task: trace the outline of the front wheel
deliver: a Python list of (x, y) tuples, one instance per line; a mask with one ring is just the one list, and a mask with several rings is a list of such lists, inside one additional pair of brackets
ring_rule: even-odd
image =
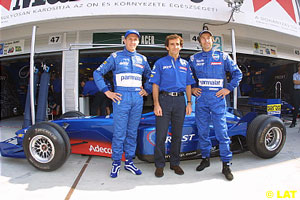
[(286, 137), (286, 129), (281, 119), (277, 118), (279, 117), (265, 115), (261, 115), (254, 119), (251, 123), (247, 132), (247, 144), (250, 151), (256, 155), (262, 158), (271, 158), (275, 156), (280, 152), (283, 147), (285, 143)]
[(43, 171), (52, 171), (57, 169), (64, 164), (70, 153), (68, 149), (70, 145), (67, 145), (65, 139), (67, 137), (66, 133), (58, 130), (50, 124), (44, 123), (38, 123), (29, 128), (26, 133), (24, 137), (23, 144), (24, 152), (28, 161), (32, 165), (36, 168)]

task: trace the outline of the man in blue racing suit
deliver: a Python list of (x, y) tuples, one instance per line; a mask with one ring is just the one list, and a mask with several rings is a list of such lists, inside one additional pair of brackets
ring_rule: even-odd
[[(94, 71), (94, 79), (99, 90), (105, 93), (105, 95), (113, 101), (114, 125), (114, 132), (112, 140), (112, 159), (113, 161), (110, 176), (113, 178), (117, 177), (120, 169), (122, 155), (125, 151), (125, 159), (126, 159), (124, 168), (134, 174), (139, 175), (143, 173), (134, 165), (132, 160), (135, 156), (137, 135), (137, 131), (141, 116), (143, 107), (143, 96), (147, 96), (152, 90), (152, 86), (146, 81), (144, 90), (142, 86), (142, 75), (149, 79), (151, 74), (151, 70), (146, 58), (146, 57), (136, 52), (136, 48), (139, 42), (139, 33), (135, 30), (128, 30), (125, 35), (125, 46), (124, 50), (112, 53), (99, 67), (98, 69)], [(109, 71), (113, 71), (114, 92), (110, 91), (105, 83), (103, 76)]]
[[(226, 114), (226, 101), (224, 97), (230, 93), (239, 83), (242, 78), (242, 74), (238, 67), (230, 57), (225, 52), (216, 51), (212, 49), (213, 41), (213, 36), (211, 32), (207, 30), (205, 30), (201, 32), (200, 31), (198, 39), (202, 47), (202, 51), (191, 56), (190, 59), (190, 65), (196, 80), (198, 83), (198, 87), (192, 87), (192, 93), (197, 97), (195, 114), (197, 127), (199, 135), (199, 142), (202, 156), (202, 160), (200, 164), (196, 169), (197, 171), (201, 171), (210, 165), (209, 156), (210, 158), (210, 152), (212, 145), (209, 136), (210, 129), (209, 125), (212, 119), (216, 137), (219, 142), (220, 156), (223, 163), (223, 167), (222, 172), (225, 176), (227, 180), (232, 180), (233, 176), (229, 167), (232, 157), (232, 153), (230, 150), (230, 139), (227, 133)], [(224, 81), (226, 78), (226, 72), (230, 72), (232, 77), (231, 82), (224, 86)]]

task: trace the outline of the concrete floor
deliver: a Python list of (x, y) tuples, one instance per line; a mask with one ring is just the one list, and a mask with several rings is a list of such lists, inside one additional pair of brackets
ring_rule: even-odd
[[(63, 166), (57, 170), (52, 172), (43, 172), (36, 169), (29, 164), (26, 159), (16, 159), (0, 157), (0, 168), (1, 172), (0, 181), (0, 199), (7, 199), (104, 199), (160, 199), (164, 198), (173, 199), (225, 199), (236, 199), (240, 200), (249, 199), (253, 200), (270, 199), (300, 199), (300, 129), (299, 124), (294, 128), (288, 128), (290, 122), (286, 122), (287, 130), (287, 138), (285, 146), (277, 156), (271, 159), (262, 159), (249, 152), (234, 155), (232, 169), (235, 178), (232, 182), (226, 181), (221, 172), (221, 163), (218, 158), (212, 158), (210, 167), (201, 172), (196, 172), (195, 168), (199, 164), (199, 160), (182, 161), (181, 166), (186, 173), (182, 176), (177, 175), (169, 169), (169, 164), (165, 169), (165, 176), (157, 179), (154, 175), (154, 164), (136, 160), (136, 164), (144, 173), (140, 176), (136, 176), (127, 171), (122, 168), (119, 177), (115, 179), (110, 178), (109, 174), (111, 166), (111, 160), (108, 158), (92, 156), (84, 156), (72, 154)], [(21, 128), (22, 118), (13, 118), (0, 121), (1, 141), (10, 137), (14, 136), (15, 131)], [(272, 196), (267, 197), (267, 193)]]

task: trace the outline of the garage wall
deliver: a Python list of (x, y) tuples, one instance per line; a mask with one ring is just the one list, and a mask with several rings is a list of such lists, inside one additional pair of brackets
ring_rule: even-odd
[[(164, 18), (136, 18), (128, 16), (121, 19), (116, 17), (96, 18), (87, 18), (72, 20), (64, 20), (40, 23), (38, 25), (36, 40), (36, 53), (50, 52), (55, 51), (63, 51), (63, 74), (65, 91), (63, 93), (63, 111), (78, 110), (78, 49), (82, 49), (91, 48), (91, 46), (80, 46), (74, 47), (70, 52), (70, 44), (87, 44), (92, 43), (92, 35), (96, 32), (121, 32), (131, 28), (135, 28), (142, 32), (173, 32), (182, 33), (185, 41), (185, 48), (195, 48), (195, 44), (191, 39), (191, 35), (197, 35), (202, 28), (204, 22), (200, 20), (180, 18), (174, 18), (170, 19)], [(223, 42), (223, 50), (231, 52), (231, 42), (230, 29), (234, 27), (236, 37), (237, 53), (253, 54), (253, 41), (269, 43), (268, 44), (277, 46), (277, 58), (281, 58), (300, 61), (299, 55), (294, 55), (294, 49), (299, 48), (300, 38), (273, 31), (243, 25), (231, 24), (217, 27), (209, 26), (210, 30), (217, 36), (222, 36)], [(25, 48), (23, 54), (30, 54), (30, 49), (32, 25), (26, 25), (24, 26), (17, 26), (0, 30), (1, 38), (1, 42), (6, 41), (25, 39)], [(49, 44), (49, 37), (55, 35), (62, 35), (62, 42), (58, 44)]]
[(63, 55), (62, 74), (63, 80), (62, 89), (63, 87), (62, 94), (62, 101), (63, 113), (67, 111), (75, 110), (79, 110), (78, 103), (78, 68), (79, 56), (79, 52), (78, 50), (74, 50), (70, 51), (69, 50), (65, 50), (64, 52), (63, 50)]

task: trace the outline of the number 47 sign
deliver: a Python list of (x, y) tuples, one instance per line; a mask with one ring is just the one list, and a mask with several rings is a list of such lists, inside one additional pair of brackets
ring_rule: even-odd
[(60, 44), (62, 39), (62, 36), (60, 35), (51, 35), (53, 36), (49, 36), (49, 39), (48, 44)]

